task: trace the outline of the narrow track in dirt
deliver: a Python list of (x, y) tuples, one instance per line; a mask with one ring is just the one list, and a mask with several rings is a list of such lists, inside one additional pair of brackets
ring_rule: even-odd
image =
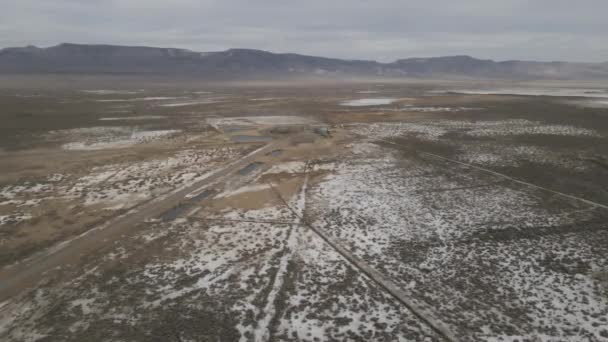
[[(378, 285), (399, 302), (406, 307), (446, 341), (455, 342), (460, 340), (456, 336), (436, 315), (427, 305), (413, 298), (411, 294), (400, 288), (397, 284), (364, 261), (354, 255), (337, 241), (322, 230), (316, 227), (306, 220), (305, 214), (305, 206), (302, 215), (292, 208), (279, 191), (272, 183), (268, 183), (284, 205), (299, 219), (299, 224), (307, 227), (323, 240), (340, 255), (345, 258), (348, 263)], [(307, 162), (305, 168), (305, 179), (302, 187), (306, 189), (308, 180), (308, 167), (309, 163)]]
[(608, 205), (596, 202), (572, 195), (541, 186), (515, 178), (511, 176), (469, 163), (459, 161), (436, 154), (415, 149), (408, 146), (384, 139), (379, 139), (377, 140), (388, 144), (402, 147), (420, 154), (429, 156), (433, 158), (442, 160), (468, 167), (470, 168), (497, 176), (512, 182), (520, 184), (554, 194), (566, 198), (600, 208), (608, 210)]
[(138, 224), (148, 219), (158, 217), (175, 207), (189, 195), (203, 190), (250, 163), (259, 156), (278, 147), (278, 142), (271, 142), (218, 170), (204, 179), (172, 193), (166, 196), (149, 202), (88, 231), (72, 239), (60, 243), (19, 263), (0, 270), (0, 303), (35, 285), (44, 278), (46, 273), (60, 267), (71, 266), (78, 264), (82, 256), (87, 255), (138, 229), (143, 228)]

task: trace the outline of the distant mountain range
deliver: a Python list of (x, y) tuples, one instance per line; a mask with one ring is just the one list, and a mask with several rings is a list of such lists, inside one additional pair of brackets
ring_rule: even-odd
[(608, 63), (592, 63), (509, 61), (498, 62), (473, 58), (469, 56), (457, 56), (401, 59), (391, 63), (361, 60), (348, 60), (246, 49), (232, 49), (216, 52), (197, 52), (183, 49), (129, 46), (66, 44), (45, 48), (32, 46), (0, 49), (0, 73), (9, 74), (54, 73), (73, 73), (158, 74), (185, 75), (204, 78), (227, 79), (307, 77), (366, 77), (373, 78), (396, 77), (409, 77), (430, 78), (453, 77), (516, 79), (608, 79)]

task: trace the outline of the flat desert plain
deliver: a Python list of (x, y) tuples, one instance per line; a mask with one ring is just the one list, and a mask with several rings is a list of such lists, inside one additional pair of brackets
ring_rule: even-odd
[(236, 83), (232, 84), (135, 80), (62, 80), (56, 87), (50, 78), (1, 83), (0, 87), (0, 341), (607, 341), (608, 333), (608, 88), (562, 83), (538, 84), (486, 84), (467, 82)]

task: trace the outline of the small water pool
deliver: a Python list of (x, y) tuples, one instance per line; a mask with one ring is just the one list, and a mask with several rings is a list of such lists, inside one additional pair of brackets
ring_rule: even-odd
[(237, 172), (241, 175), (245, 175), (250, 173), (265, 163), (259, 162), (253, 162), (240, 170)]
[(283, 152), (283, 150), (277, 149), (279, 150), (274, 150), (267, 154), (268, 155), (274, 157), (280, 156)]

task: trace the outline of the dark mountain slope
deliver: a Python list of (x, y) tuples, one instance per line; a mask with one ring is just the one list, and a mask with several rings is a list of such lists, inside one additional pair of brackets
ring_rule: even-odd
[(93, 73), (146, 74), (181, 74), (202, 77), (225, 78), (274, 77), (289, 77), (311, 75), (319, 75), (353, 77), (447, 77), (451, 76), (460, 77), (526, 79), (591, 79), (608, 78), (608, 63), (587, 64), (583, 63), (512, 61), (497, 62), (490, 60), (482, 60), (467, 56), (457, 56), (401, 59), (392, 63), (381, 63), (373, 61), (349, 60), (309, 56), (288, 53), (280, 54), (260, 50), (242, 49), (233, 49), (217, 52), (197, 52), (183, 49), (128, 46), (102, 45), (62, 44), (47, 48), (39, 48), (32, 46), (17, 48), (8, 48), (0, 50), (0, 73)]

